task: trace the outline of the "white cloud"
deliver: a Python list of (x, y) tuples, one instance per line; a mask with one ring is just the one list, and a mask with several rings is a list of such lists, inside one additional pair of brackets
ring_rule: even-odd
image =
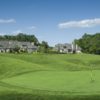
[(62, 29), (71, 28), (86, 28), (95, 26), (100, 25), (100, 18), (96, 18), (94, 19), (88, 19), (77, 21), (72, 21), (64, 22), (59, 24), (58, 27)]
[(22, 33), (22, 31), (20, 30), (14, 30), (16, 31), (4, 32), (0, 32), (0, 36), (1, 34), (2, 36), (5, 35), (17, 35), (18, 33)]
[(0, 19), (0, 24), (4, 24), (11, 23), (16, 23), (15, 19)]
[(31, 26), (27, 28), (31, 30), (36, 29), (36, 27), (35, 26)]
[(11, 33), (15, 34), (22, 33), (22, 31), (20, 30), (16, 30)]
[(0, 32), (1, 37), (2, 36), (6, 34), (7, 33)]

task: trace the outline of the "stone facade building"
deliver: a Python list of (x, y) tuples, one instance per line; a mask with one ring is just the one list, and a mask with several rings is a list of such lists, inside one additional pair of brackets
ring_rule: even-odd
[(66, 43), (64, 44), (56, 44), (54, 48), (54, 50), (58, 51), (60, 53), (81, 53), (81, 49), (77, 44), (71, 43), (73, 44)]
[(19, 47), (21, 51), (22, 49), (24, 51), (25, 50), (29, 53), (31, 53), (37, 51), (38, 47), (33, 44), (35, 43), (31, 42), (26, 42), (12, 41), (0, 41), (0, 52), (10, 52), (10, 50), (15, 49), (13, 48)]

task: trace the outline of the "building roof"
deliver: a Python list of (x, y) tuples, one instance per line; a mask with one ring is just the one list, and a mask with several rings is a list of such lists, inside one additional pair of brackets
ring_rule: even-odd
[(18, 46), (22, 48), (26, 47), (29, 48), (36, 48), (38, 47), (34, 45), (34, 43), (29, 42), (25, 42), (13, 41), (0, 41), (0, 48), (16, 48), (14, 47)]
[(66, 44), (58, 44), (54, 46), (58, 48), (59, 47), (61, 49), (66, 48), (67, 49), (71, 49), (72, 47), (72, 45), (68, 43), (64, 43)]
[(65, 44), (56, 44), (55, 47), (56, 50), (61, 49), (66, 49), (69, 50), (67, 49), (73, 50), (71, 49), (75, 50), (78, 49), (76, 50), (81, 50), (81, 49), (77, 44), (71, 43), (73, 44), (67, 43), (63, 43)]

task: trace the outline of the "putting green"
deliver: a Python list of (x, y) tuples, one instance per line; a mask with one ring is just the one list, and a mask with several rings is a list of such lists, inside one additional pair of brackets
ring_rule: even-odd
[(27, 74), (21, 75), (15, 77), (4, 79), (2, 81), (11, 85), (16, 86), (23, 87), (31, 89), (45, 90), (52, 91), (59, 91), (72, 92), (87, 93), (91, 94), (95, 94), (100, 92), (100, 81), (99, 77), (100, 75), (100, 71), (93, 71), (93, 78), (96, 80), (93, 82), (91, 82), (91, 72), (89, 71), (72, 71), (74, 72), (66, 71), (39, 71), (37, 72), (32, 72)]

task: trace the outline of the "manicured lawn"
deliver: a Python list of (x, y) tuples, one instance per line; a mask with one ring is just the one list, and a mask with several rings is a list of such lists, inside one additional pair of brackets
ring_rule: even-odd
[(0, 100), (49, 100), (95, 100), (99, 100), (100, 98), (100, 56), (96, 55), (82, 54), (61, 54), (63, 55), (57, 54), (51, 54), (53, 55), (47, 54), (0, 54)]
[(70, 93), (74, 93), (74, 92), (82, 95), (83, 93), (83, 95), (87, 93), (88, 94), (92, 94), (100, 92), (100, 81), (99, 77), (100, 75), (100, 71), (94, 71), (92, 72), (94, 75), (93, 74), (94, 82), (91, 82), (91, 72), (89, 71), (76, 71), (72, 72), (68, 71), (37, 71), (39, 72), (35, 72), (22, 75), (6, 79), (5, 79), (2, 81), (11, 85), (22, 87), (23, 87), (35, 90), (43, 90), (52, 91), (56, 91), (63, 92), (61, 91), (68, 93), (66, 92)]

